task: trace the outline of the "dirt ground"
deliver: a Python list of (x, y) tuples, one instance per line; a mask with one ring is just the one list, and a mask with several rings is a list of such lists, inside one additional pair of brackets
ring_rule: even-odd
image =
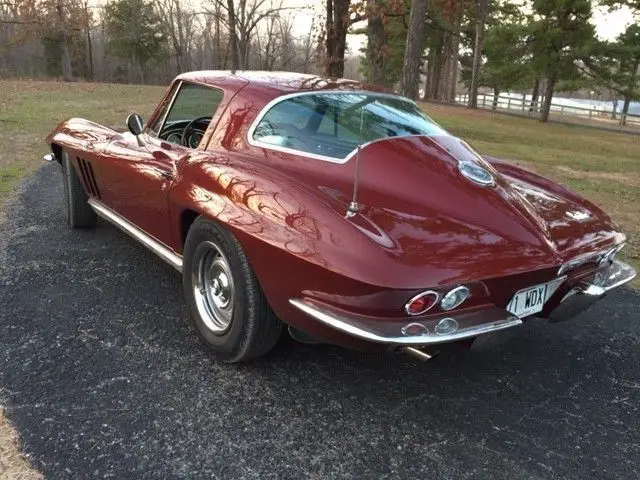
[(4, 409), (0, 406), (0, 480), (30, 480), (43, 479), (42, 475), (31, 467), (28, 462), (20, 452), (18, 438), (14, 430), (4, 415)]

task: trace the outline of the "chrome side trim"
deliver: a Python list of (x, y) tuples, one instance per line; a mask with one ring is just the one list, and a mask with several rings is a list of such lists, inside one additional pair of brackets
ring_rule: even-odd
[(452, 342), (517, 326), (523, 324), (522, 320), (505, 312), (505, 318), (503, 319), (462, 328), (452, 333), (440, 335), (429, 332), (421, 335), (405, 336), (401, 334), (400, 328), (398, 328), (399, 336), (386, 336), (380, 335), (371, 330), (365, 329), (353, 324), (349, 318), (340, 315), (305, 300), (295, 299), (290, 299), (289, 303), (303, 312), (322, 323), (343, 332), (371, 342), (400, 345), (427, 345)]
[(182, 257), (163, 244), (111, 209), (102, 203), (90, 197), (88, 203), (91, 207), (98, 215), (118, 227), (133, 238), (141, 243), (180, 272), (182, 272), (183, 261)]
[[(329, 94), (334, 95), (348, 95), (346, 94), (375, 96), (385, 98), (392, 98), (405, 101), (410, 104), (417, 106), (417, 103), (412, 100), (397, 94), (375, 92), (364, 90), (343, 91), (341, 90), (312, 90), (314, 91), (298, 92), (279, 96), (267, 103), (258, 114), (252, 123), (247, 133), (247, 140), (248, 144), (257, 147), (302, 156), (308, 158), (325, 161), (332, 163), (343, 164), (347, 163), (357, 152), (358, 148), (353, 149), (345, 158), (338, 158), (321, 155), (262, 142), (253, 138), (255, 130), (262, 119), (274, 106), (283, 101), (300, 96)], [(373, 143), (391, 138), (398, 138), (400, 137), (384, 137), (366, 142), (359, 147), (362, 149)], [(444, 131), (441, 126), (427, 116), (428, 119)], [(426, 135), (407, 135), (400, 138), (407, 137), (424, 136)]]

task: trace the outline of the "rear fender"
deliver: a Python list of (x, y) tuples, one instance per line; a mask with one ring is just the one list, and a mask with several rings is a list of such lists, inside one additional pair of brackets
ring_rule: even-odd
[[(344, 206), (319, 192), (311, 192), (304, 186), (279, 172), (249, 160), (216, 156), (210, 153), (194, 155), (179, 164), (176, 180), (169, 193), (171, 218), (181, 218), (184, 210), (191, 210), (221, 224), (232, 232), (241, 243), (272, 307), (278, 316), (288, 321), (292, 318), (289, 299), (302, 296), (316, 297), (333, 304), (359, 303), (357, 299), (368, 298), (364, 303), (373, 304), (375, 295), (395, 295), (386, 288), (370, 284), (363, 278), (354, 278), (357, 272), (366, 271), (359, 263), (386, 262), (377, 245), (365, 240), (361, 232), (350, 222), (344, 219)], [(173, 238), (179, 252), (183, 251), (182, 225), (174, 225)], [(390, 300), (389, 305), (398, 304), (397, 300)]]

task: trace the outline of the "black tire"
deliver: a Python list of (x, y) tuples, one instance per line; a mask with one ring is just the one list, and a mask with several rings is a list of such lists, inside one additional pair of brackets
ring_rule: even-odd
[(219, 358), (229, 363), (243, 362), (262, 356), (269, 352), (277, 342), (282, 331), (282, 324), (272, 311), (261, 289), (257, 279), (239, 242), (230, 232), (203, 217), (198, 217), (190, 228), (186, 239), (183, 258), (183, 288), (190, 316), (201, 338)]
[(68, 225), (73, 228), (91, 228), (95, 226), (97, 221), (97, 216), (93, 209), (88, 205), (88, 197), (78, 177), (67, 153), (63, 151), (61, 161), (66, 208)]

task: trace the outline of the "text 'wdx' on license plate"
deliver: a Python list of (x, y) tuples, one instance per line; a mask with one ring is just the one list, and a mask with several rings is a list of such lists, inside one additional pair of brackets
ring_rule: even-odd
[(549, 288), (551, 282), (549, 283), (541, 284), (520, 291), (515, 294), (507, 306), (506, 310), (515, 315), (521, 318), (540, 312), (543, 308), (545, 303), (548, 298), (555, 290), (555, 288)]

